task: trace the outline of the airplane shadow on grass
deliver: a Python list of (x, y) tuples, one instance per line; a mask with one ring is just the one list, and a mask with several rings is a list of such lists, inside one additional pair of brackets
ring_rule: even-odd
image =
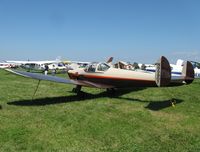
[(39, 98), (31, 100), (32, 99), (26, 100), (13, 101), (6, 103), (10, 105), (23, 106), (43, 106), (47, 105), (64, 103), (75, 102), (87, 100), (100, 98), (105, 97), (120, 99), (126, 100), (134, 102), (144, 102), (149, 103), (145, 108), (156, 111), (159, 110), (172, 106), (172, 101), (176, 103), (174, 104), (178, 104), (184, 101), (180, 99), (173, 99), (161, 101), (147, 101), (133, 98), (123, 97), (122, 95), (129, 93), (133, 91), (139, 91), (147, 88), (134, 88), (132, 89), (121, 89), (114, 92), (102, 92), (98, 94), (92, 94), (84, 92), (80, 92), (82, 93), (78, 95), (73, 95), (56, 97)]

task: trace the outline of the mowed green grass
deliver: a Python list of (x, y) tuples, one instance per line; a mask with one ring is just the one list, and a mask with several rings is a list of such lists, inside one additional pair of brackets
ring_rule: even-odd
[[(108, 96), (102, 89), (83, 88), (83, 91), (89, 93), (82, 97), (78, 97), (71, 91), (73, 87), (72, 85), (59, 84), (42, 80), (33, 101), (32, 96), (37, 85), (38, 81), (14, 75), (0, 69), (0, 151), (75, 151), (73, 152), (81, 151), (85, 152), (89, 151), (93, 152), (100, 151), (150, 151), (154, 152), (159, 151), (175, 151), (179, 152), (190, 151), (200, 151), (200, 80), (196, 80), (190, 85), (186, 85), (178, 87), (160, 88), (137, 88), (132, 91), (128, 90), (119, 91), (113, 96)], [(174, 97), (177, 102), (175, 107), (170, 106), (169, 100)]]

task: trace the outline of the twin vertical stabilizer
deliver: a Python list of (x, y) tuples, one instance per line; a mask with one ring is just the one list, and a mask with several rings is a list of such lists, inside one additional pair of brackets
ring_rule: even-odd
[(163, 56), (161, 56), (161, 58), (157, 61), (156, 65), (155, 80), (158, 87), (161, 87), (169, 85), (171, 83), (184, 83), (189, 84), (193, 82), (194, 78), (194, 70), (192, 64), (188, 61), (184, 62), (183, 64), (182, 75), (175, 79), (174, 80), (171, 76), (171, 68), (169, 63), (167, 59)]
[(171, 81), (171, 70), (170, 65), (167, 59), (167, 58), (164, 57), (164, 56), (160, 56), (162, 57), (157, 61), (156, 65), (155, 80), (158, 87), (161, 87), (169, 85)]

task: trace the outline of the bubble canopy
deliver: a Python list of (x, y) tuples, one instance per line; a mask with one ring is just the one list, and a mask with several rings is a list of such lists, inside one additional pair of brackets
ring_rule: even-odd
[(106, 71), (111, 67), (106, 63), (101, 63), (103, 62), (97, 63), (99, 62), (94, 62), (90, 64), (85, 68), (85, 72), (102, 72)]

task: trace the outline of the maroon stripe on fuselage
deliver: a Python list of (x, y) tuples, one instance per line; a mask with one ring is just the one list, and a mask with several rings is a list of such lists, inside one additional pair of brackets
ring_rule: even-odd
[(82, 80), (89, 81), (94, 83), (108, 85), (115, 86), (117, 88), (121, 88), (138, 87), (151, 87), (156, 86), (156, 85), (155, 81), (144, 80), (140, 79), (123, 78), (121, 78), (106, 76), (89, 75), (77, 75), (70, 73), (69, 72), (69, 77), (72, 79)]

